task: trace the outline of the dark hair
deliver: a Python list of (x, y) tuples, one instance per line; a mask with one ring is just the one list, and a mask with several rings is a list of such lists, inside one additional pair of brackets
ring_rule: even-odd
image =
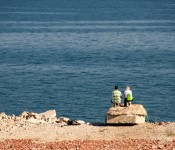
[(116, 91), (118, 88), (118, 86), (115, 86)]

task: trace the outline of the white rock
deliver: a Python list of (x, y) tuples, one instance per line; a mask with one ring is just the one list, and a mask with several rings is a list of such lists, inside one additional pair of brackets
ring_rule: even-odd
[(43, 113), (38, 114), (43, 118), (55, 118), (56, 116), (56, 111), (54, 110), (50, 110)]
[(85, 124), (85, 122), (81, 120), (75, 120), (77, 126), (78, 125)]

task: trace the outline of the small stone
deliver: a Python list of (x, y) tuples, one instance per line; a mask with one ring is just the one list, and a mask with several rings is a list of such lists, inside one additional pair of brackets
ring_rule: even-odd
[(71, 120), (68, 118), (64, 117), (60, 117), (59, 119), (59, 123), (60, 123), (64, 122), (67, 123)]
[(72, 125), (78, 125), (85, 124), (85, 122), (81, 120), (74, 120), (73, 122), (72, 120)]

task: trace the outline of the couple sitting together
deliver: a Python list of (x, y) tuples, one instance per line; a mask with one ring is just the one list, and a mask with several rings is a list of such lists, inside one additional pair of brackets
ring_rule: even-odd
[[(112, 93), (112, 99), (113, 107), (120, 106), (121, 106), (122, 94), (120, 90), (119, 92), (118, 86), (115, 86), (115, 89)], [(124, 92), (124, 105), (125, 107), (129, 105), (131, 105), (131, 103), (133, 100), (132, 92), (130, 88), (130, 86), (127, 86), (125, 91)]]

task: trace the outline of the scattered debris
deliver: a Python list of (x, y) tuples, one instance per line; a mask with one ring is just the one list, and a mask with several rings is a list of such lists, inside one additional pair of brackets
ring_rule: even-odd
[[(65, 117), (61, 117), (57, 118), (56, 115), (56, 111), (54, 110), (49, 110), (47, 111), (42, 113), (26, 112), (27, 111), (22, 112), (22, 114), (18, 116), (12, 115), (11, 116), (4, 113), (0, 113), (0, 130), (7, 130), (7, 131), (16, 129), (16, 127), (22, 127), (33, 126), (39, 124), (55, 124), (61, 127), (63, 126), (72, 125), (77, 125), (86, 124), (84, 121), (80, 120), (70, 120), (70, 119)], [(88, 124), (90, 123), (86, 123)]]

